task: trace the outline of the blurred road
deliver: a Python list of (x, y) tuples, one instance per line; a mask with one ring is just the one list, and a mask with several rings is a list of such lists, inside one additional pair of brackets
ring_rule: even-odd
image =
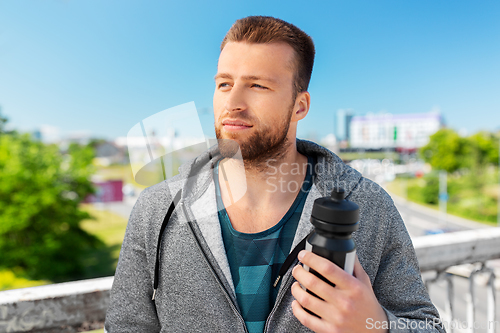
[(391, 194), (391, 196), (394, 202), (403, 219), (404, 222), (412, 238), (426, 235), (427, 234), (440, 232), (442, 230), (449, 232), (473, 229), (488, 228), (489, 226), (473, 221), (454, 216), (446, 213), (444, 218), (438, 210), (430, 208), (409, 201)]

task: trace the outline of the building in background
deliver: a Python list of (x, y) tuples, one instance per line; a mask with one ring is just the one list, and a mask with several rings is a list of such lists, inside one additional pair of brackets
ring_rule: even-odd
[(375, 150), (388, 149), (409, 151), (413, 151), (427, 144), (430, 136), (440, 129), (443, 123), (442, 116), (438, 113), (433, 112), (429, 113), (409, 114), (371, 114), (363, 116), (355, 116), (350, 119), (349, 126), (349, 144), (351, 149), (358, 149)]
[(108, 166), (114, 164), (128, 164), (129, 162), (126, 150), (124, 147), (119, 146), (113, 142), (103, 141), (105, 142), (100, 143), (95, 146), (95, 153), (94, 164), (102, 166)]
[(339, 109), (336, 114), (336, 138), (338, 142), (348, 141), (350, 136), (350, 123), (353, 116), (354, 115), (352, 110), (348, 109)]
[(61, 140), (61, 136), (60, 129), (57, 127), (49, 125), (41, 125), (34, 130), (33, 130), (32, 134), (32, 138), (47, 144), (57, 143)]
[(321, 145), (335, 153), (338, 153), (339, 151), (339, 145), (335, 136), (333, 133), (331, 133), (321, 139), (319, 143)]

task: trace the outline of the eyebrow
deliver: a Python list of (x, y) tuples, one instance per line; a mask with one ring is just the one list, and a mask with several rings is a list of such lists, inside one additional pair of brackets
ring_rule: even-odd
[[(249, 75), (248, 75), (240, 77), (244, 80), (249, 81), (266, 81), (275, 83), (278, 80), (269, 77), (261, 76)], [(233, 79), (232, 75), (231, 75), (227, 73), (218, 73), (214, 78), (214, 80), (221, 79)]]

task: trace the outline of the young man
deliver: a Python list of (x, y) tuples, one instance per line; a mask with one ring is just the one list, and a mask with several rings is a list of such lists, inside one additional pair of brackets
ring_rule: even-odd
[[(106, 321), (106, 332), (349, 332), (381, 331), (443, 332), (438, 315), (422, 283), (412, 244), (401, 218), (388, 195), (379, 187), (346, 165), (333, 153), (313, 143), (296, 139), (297, 122), (307, 115), (311, 103), (307, 89), (313, 66), (314, 46), (309, 36), (291, 24), (271, 17), (247, 17), (236, 22), (223, 40), (215, 82), (214, 105), (215, 127), (219, 144), (181, 168), (179, 176), (143, 191), (131, 215), (119, 260)], [(285, 274), (273, 285), (285, 259), (298, 243), (311, 232), (310, 214), (315, 198), (329, 195), (334, 187), (344, 187), (347, 198), (360, 206), (360, 229), (353, 234), (358, 253), (353, 277), (328, 261), (308, 251), (301, 251)], [(337, 286), (332, 287), (302, 268), (298, 260), (321, 274)], [(234, 201), (234, 191), (242, 182), (247, 184), (241, 195)], [(236, 149), (236, 143), (243, 161), (234, 158)], [(314, 292), (318, 297), (305, 292), (300, 285)], [(303, 310), (313, 311), (318, 317)], [(162, 228), (165, 215), (166, 227)]]

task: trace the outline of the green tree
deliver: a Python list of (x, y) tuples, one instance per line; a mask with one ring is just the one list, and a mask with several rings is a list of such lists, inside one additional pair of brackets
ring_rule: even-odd
[(9, 119), (2, 115), (2, 109), (0, 106), (0, 135), (4, 133), (6, 133), (5, 128), (5, 124), (6, 124), (8, 120)]
[(104, 143), (108, 141), (107, 140), (102, 138), (92, 138), (87, 145), (88, 146), (94, 148), (92, 149), (96, 149), (99, 145)]
[(448, 172), (453, 172), (463, 167), (466, 167), (463, 157), (466, 151), (466, 141), (462, 138), (456, 132), (451, 129), (441, 129), (431, 136), (428, 144), (420, 149), (420, 156), (436, 170), (445, 170)]
[(466, 153), (467, 163), (470, 168), (479, 169), (484, 169), (487, 165), (492, 164), (498, 164), (498, 140), (492, 133), (483, 131), (475, 134), (467, 138), (466, 142)]
[(65, 155), (61, 154), (56, 145), (48, 145), (32, 140), (29, 135), (10, 134), (0, 136), (0, 269), (14, 269), (22, 272), (27, 277), (33, 279), (48, 279), (54, 281), (61, 281), (81, 277), (84, 271), (86, 253), (102, 246), (102, 241), (82, 230), (79, 225), (82, 220), (90, 218), (89, 214), (78, 209), (80, 202), (93, 191), (89, 178), (93, 172), (92, 167), (93, 149), (72, 144)]

